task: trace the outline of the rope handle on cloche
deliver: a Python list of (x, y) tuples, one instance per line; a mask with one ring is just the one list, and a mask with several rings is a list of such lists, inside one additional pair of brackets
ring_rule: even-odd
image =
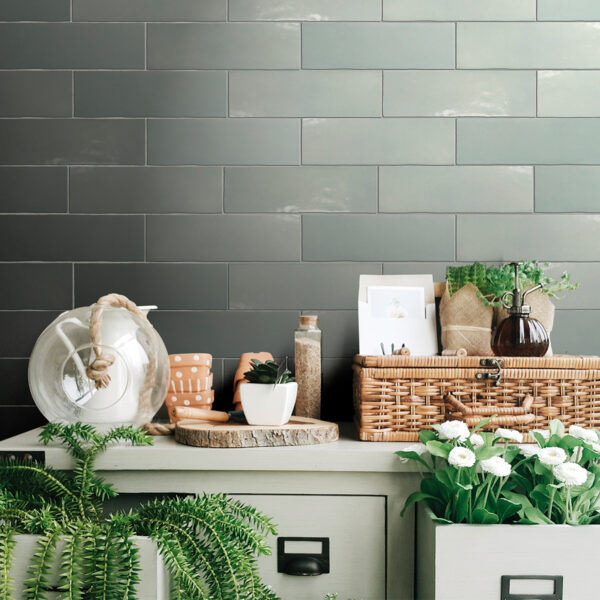
[(146, 316), (137, 306), (133, 301), (129, 300), (126, 296), (115, 293), (111, 293), (102, 297), (93, 305), (90, 320), (90, 335), (96, 359), (86, 367), (86, 374), (95, 384), (97, 390), (105, 388), (110, 384), (111, 378), (107, 371), (110, 366), (114, 363), (115, 359), (113, 355), (103, 352), (101, 335), (102, 315), (105, 307), (125, 308), (130, 312), (146, 320)]

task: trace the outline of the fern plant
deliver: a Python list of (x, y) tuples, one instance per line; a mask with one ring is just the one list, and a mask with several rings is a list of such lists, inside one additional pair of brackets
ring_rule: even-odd
[[(134, 427), (117, 427), (106, 433), (99, 433), (91, 426), (79, 423), (70, 425), (50, 424), (41, 431), (40, 438), (45, 445), (54, 440), (61, 441), (73, 458), (76, 467), (70, 472), (59, 471), (27, 460), (0, 460), (0, 600), (11, 599), (10, 568), (17, 534), (36, 534), (40, 537), (30, 563), (25, 589), (25, 600), (47, 600), (49, 591), (59, 591), (59, 600), (133, 600), (137, 598), (136, 587), (140, 580), (139, 554), (132, 536), (147, 536), (155, 541), (171, 575), (172, 597), (178, 600), (277, 600), (277, 596), (261, 582), (257, 570), (256, 557), (272, 552), (266, 541), (267, 534), (276, 532), (271, 520), (252, 507), (221, 494), (209, 494), (197, 497), (157, 499), (127, 513), (106, 514), (103, 509), (104, 500), (118, 496), (114, 488), (96, 475), (94, 468), (96, 458), (111, 444), (126, 442), (139, 446), (152, 444), (152, 438)], [(60, 563), (59, 587), (51, 587), (50, 572), (57, 559)]]

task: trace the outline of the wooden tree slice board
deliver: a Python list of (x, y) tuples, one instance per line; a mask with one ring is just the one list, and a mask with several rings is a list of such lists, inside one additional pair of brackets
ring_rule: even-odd
[(197, 447), (224, 448), (234, 448), (296, 446), (319, 444), (333, 442), (339, 440), (339, 430), (337, 424), (303, 417), (294, 417), (284, 426), (257, 426), (232, 422), (224, 423), (214, 423), (199, 421), (179, 421), (175, 427), (175, 440), (180, 443)]

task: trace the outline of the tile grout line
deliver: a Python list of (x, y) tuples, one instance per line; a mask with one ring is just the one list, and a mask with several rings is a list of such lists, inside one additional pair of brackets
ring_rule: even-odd
[(71, 277), (72, 291), (71, 298), (72, 304), (71, 308), (74, 309), (75, 307), (75, 264), (73, 261), (71, 264)]
[(147, 216), (145, 213), (143, 216), (143, 224), (144, 242), (143, 263), (147, 263)]

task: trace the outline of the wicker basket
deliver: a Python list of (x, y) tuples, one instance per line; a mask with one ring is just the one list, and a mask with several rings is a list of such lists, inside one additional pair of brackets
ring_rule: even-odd
[(355, 416), (361, 440), (372, 441), (417, 441), (419, 430), (427, 429), (448, 419), (460, 419), (472, 424), (487, 416), (499, 415), (488, 428), (492, 429), (499, 426), (511, 427), (524, 432), (536, 428), (545, 429), (553, 418), (560, 418), (566, 426), (575, 425), (600, 429), (600, 357), (559, 356), (535, 358), (500, 358), (460, 357), (364, 356), (356, 355), (354, 367), (354, 392)]

